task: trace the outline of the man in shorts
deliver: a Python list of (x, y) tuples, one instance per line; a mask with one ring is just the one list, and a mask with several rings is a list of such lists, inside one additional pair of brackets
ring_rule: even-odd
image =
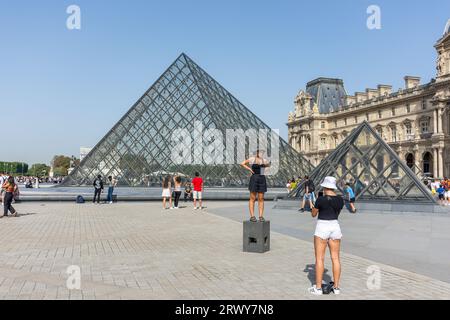
[(198, 208), (197, 205), (197, 200), (199, 200), (199, 208), (203, 210), (202, 203), (203, 181), (203, 180), (200, 176), (199, 172), (197, 172), (195, 173), (195, 177), (192, 181), (193, 189), (194, 209), (195, 210), (199, 209)]

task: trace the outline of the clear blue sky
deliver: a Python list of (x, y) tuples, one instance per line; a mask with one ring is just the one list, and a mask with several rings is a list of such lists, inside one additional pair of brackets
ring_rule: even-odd
[[(64, 1), (0, 1), (0, 117), (2, 125), (0, 160), (49, 163), (54, 154), (79, 155), (79, 146), (94, 146), (181, 52), (186, 53), (271, 127), (280, 129), (283, 136), (287, 135), (286, 125), (288, 112), (292, 110), (294, 96), (308, 81), (321, 76), (343, 78), (348, 94), (382, 84), (392, 84), (395, 89), (402, 87), (404, 75), (418, 75), (427, 83), (434, 76), (436, 55), (433, 45), (441, 36), (446, 22), (450, 17), (450, 1), (367, 0), (265, 1), (261, 0), (123, 1), (80, 0)], [(66, 29), (66, 7), (75, 3), (81, 7), (81, 31)], [(367, 7), (372, 4), (380, 5), (382, 12), (382, 30), (371, 30), (366, 27)]]

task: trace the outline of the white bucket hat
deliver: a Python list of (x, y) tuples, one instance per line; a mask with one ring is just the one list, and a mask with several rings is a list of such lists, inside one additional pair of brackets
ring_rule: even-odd
[(332, 177), (326, 177), (321, 185), (321, 186), (325, 188), (330, 189), (336, 190), (337, 189), (336, 182), (336, 178)]

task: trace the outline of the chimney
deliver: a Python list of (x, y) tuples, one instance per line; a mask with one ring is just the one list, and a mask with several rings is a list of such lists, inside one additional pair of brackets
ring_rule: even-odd
[(392, 86), (390, 85), (378, 85), (378, 93), (380, 97), (383, 96), (388, 95), (392, 93)]
[(367, 100), (367, 94), (363, 92), (356, 92), (355, 94), (356, 98), (356, 101), (357, 103), (362, 102), (366, 100)]
[(405, 83), (405, 88), (408, 89), (414, 88), (420, 85), (420, 82), (421, 78), (419, 77), (410, 76), (406, 76), (404, 77)]
[(378, 95), (378, 90), (374, 89), (368, 89), (370, 88), (366, 89), (367, 98), (370, 99), (376, 98)]
[(356, 98), (355, 96), (351, 96), (347, 95), (345, 98), (344, 102), (345, 106), (349, 106), (355, 103), (356, 103)]

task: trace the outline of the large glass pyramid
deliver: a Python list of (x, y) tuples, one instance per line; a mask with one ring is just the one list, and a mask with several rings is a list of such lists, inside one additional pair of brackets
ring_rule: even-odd
[[(368, 200), (409, 200), (430, 202), (434, 203), (435, 201), (431, 193), (415, 174), (397, 155), (366, 121), (358, 127), (327, 157), (313, 170), (310, 176), (316, 186), (320, 186), (325, 176), (332, 176), (336, 178), (339, 191), (343, 195), (346, 182), (351, 183), (357, 199)], [(289, 197), (300, 197), (304, 189), (302, 183), (291, 193)]]
[[(63, 185), (90, 185), (96, 175), (100, 174), (105, 177), (111, 175), (118, 177), (119, 185), (136, 186), (159, 186), (162, 178), (167, 175), (178, 174), (191, 179), (198, 170), (208, 186), (237, 187), (246, 187), (250, 176), (239, 164), (244, 159), (238, 157), (240, 151), (245, 150), (245, 157), (254, 152), (252, 138), (227, 140), (226, 131), (241, 129), (246, 132), (250, 129), (258, 130), (259, 149), (264, 138), (267, 142), (266, 154), (272, 157), (276, 151), (279, 156), (272, 159), (274, 167), (278, 167), (278, 171), (266, 178), (270, 187), (284, 187), (289, 179), (305, 174), (313, 169), (311, 164), (280, 137), (271, 133), (269, 127), (234, 97), (186, 55), (182, 53), (176, 60), (95, 147), (71, 173)], [(220, 139), (226, 147), (225, 155), (218, 153), (205, 154), (198, 151), (203, 147), (207, 150)], [(173, 149), (181, 150), (178, 154), (190, 159), (181, 163), (174, 159)], [(225, 161), (230, 150), (235, 152), (234, 161)], [(211, 129), (218, 129), (223, 135), (222, 139), (211, 133)], [(190, 149), (182, 147), (190, 140), (194, 147)]]

